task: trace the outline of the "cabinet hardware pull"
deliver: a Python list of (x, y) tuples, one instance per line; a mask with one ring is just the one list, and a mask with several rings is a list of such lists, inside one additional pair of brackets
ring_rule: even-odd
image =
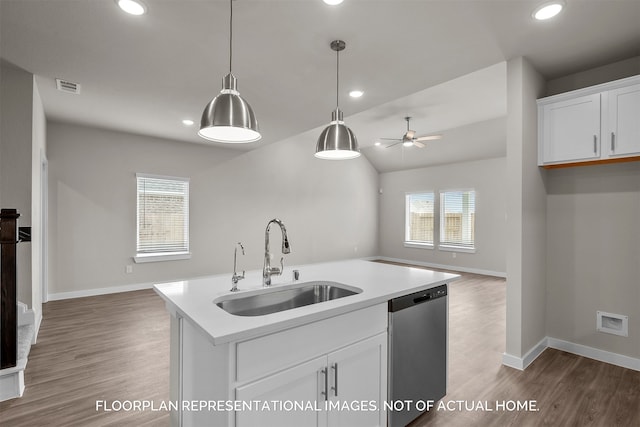
[(611, 151), (615, 151), (615, 133), (613, 132), (611, 132)]
[(593, 144), (594, 154), (597, 154), (597, 135), (594, 134), (593, 137)]
[(321, 372), (324, 377), (324, 388), (321, 392), (321, 395), (323, 395), (326, 402), (328, 399), (328, 370), (327, 368), (323, 368), (321, 371)]
[(334, 396), (338, 397), (338, 363), (336, 363), (332, 365), (332, 369), (334, 370), (334, 385), (332, 388), (334, 391)]

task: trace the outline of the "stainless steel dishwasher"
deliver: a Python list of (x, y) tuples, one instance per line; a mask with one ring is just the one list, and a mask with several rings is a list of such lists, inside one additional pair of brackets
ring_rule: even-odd
[(447, 383), (447, 315), (448, 309), (447, 284), (400, 297), (389, 301), (389, 404), (396, 405), (394, 410), (388, 410), (388, 427), (404, 427), (425, 411), (421, 403), (434, 402), (445, 396)]

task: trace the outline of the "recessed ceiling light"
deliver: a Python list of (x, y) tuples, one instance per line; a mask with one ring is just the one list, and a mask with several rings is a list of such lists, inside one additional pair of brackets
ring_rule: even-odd
[(141, 1), (135, 0), (116, 0), (119, 7), (125, 12), (129, 14), (138, 16), (145, 14), (147, 9), (145, 5)]
[(331, 5), (337, 5), (342, 3), (344, 1), (342, 0), (323, 0), (326, 4)]
[(183, 121), (182, 119), (182, 124), (186, 126), (190, 126), (194, 125), (194, 121), (190, 119), (184, 119)]
[(358, 98), (362, 96), (364, 92), (360, 90), (353, 90), (349, 92), (349, 96), (353, 97), (354, 98)]
[(554, 17), (560, 13), (564, 7), (565, 4), (564, 1), (556, 1), (552, 2), (545, 3), (537, 7), (531, 15), (537, 20), (546, 20)]
[(377, 141), (373, 144), (376, 146), (380, 146), (381, 144), (381, 142), (379, 141)]

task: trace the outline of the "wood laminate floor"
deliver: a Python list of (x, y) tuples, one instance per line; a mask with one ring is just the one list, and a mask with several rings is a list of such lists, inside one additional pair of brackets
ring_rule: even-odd
[(167, 412), (133, 411), (107, 412), (96, 409), (96, 401), (152, 400), (156, 402), (169, 401), (169, 316), (161, 299), (152, 289), (108, 295), (50, 302), (43, 305), (43, 318), (37, 342), (30, 351), (25, 377), (26, 388), (23, 397), (0, 403), (0, 426), (29, 427), (50, 426), (54, 427), (87, 426), (168, 426), (169, 418)]
[[(151, 290), (52, 302), (44, 304), (44, 317), (37, 344), (32, 347), (25, 376), (27, 388), (23, 397), (0, 403), (0, 426), (168, 426), (168, 413), (146, 411), (110, 412), (96, 411), (96, 401), (150, 400), (158, 404), (169, 401), (169, 317), (160, 298)], [(640, 373), (555, 350), (548, 349), (524, 372), (501, 365), (505, 337), (505, 280), (497, 278), (463, 273), (462, 279), (450, 285), (450, 357), (448, 394), (443, 400), (451, 410), (431, 410), (412, 423), (410, 427), (448, 426), (640, 426)], [(538, 412), (500, 410), (497, 405), (506, 401), (535, 401)]]

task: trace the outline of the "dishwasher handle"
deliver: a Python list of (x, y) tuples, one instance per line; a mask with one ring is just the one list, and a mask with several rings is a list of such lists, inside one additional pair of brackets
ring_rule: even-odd
[(419, 297), (413, 299), (414, 304), (419, 304), (426, 301), (428, 301), (433, 298), (432, 297), (430, 294), (426, 294)]

